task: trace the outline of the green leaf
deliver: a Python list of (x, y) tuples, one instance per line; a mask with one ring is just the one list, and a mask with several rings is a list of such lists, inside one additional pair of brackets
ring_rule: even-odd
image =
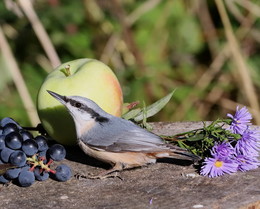
[(196, 135), (195, 135), (191, 137), (187, 138), (187, 141), (196, 141), (203, 140), (205, 138), (205, 134), (198, 134)]
[(184, 145), (186, 144), (181, 141), (177, 141), (177, 142), (179, 146), (180, 147), (186, 149), (187, 149), (187, 145)]
[(7, 170), (12, 168), (16, 168), (16, 166), (9, 164), (1, 164), (0, 167), (0, 175), (3, 175)]
[(146, 106), (144, 101), (143, 103), (143, 112), (142, 110), (143, 115), (143, 119), (141, 124), (144, 128), (148, 130), (152, 130), (152, 126), (147, 123), (147, 111)]
[(130, 110), (130, 111), (122, 115), (121, 117), (127, 120), (131, 119), (135, 117), (142, 111), (141, 108), (137, 108), (137, 109)]
[(141, 121), (144, 119), (144, 115), (145, 115), (147, 119), (148, 118), (155, 115), (157, 113), (169, 102), (173, 95), (175, 91), (174, 89), (171, 93), (161, 99), (149, 106), (145, 108), (146, 113), (145, 114), (143, 113), (144, 109), (140, 112), (133, 118), (136, 122)]

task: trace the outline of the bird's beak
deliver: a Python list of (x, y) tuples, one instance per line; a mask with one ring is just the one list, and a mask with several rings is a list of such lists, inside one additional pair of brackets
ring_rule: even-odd
[(67, 101), (67, 97), (65, 96), (60, 95), (52, 91), (48, 90), (47, 91), (48, 93), (60, 102), (64, 105), (66, 105)]

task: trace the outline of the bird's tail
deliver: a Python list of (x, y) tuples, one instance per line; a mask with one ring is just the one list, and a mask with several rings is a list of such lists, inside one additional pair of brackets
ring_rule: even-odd
[(187, 160), (195, 162), (198, 162), (201, 158), (198, 156), (193, 154), (187, 150), (171, 144), (167, 144), (167, 148), (168, 147), (170, 148), (169, 157), (172, 158), (176, 159)]

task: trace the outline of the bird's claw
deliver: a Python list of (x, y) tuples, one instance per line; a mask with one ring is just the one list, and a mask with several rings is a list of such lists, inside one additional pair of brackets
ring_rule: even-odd
[(104, 172), (100, 173), (99, 175), (94, 175), (89, 173), (88, 175), (76, 174), (75, 173), (74, 177), (79, 180), (82, 178), (87, 179), (99, 179), (114, 178), (116, 177), (120, 179), (121, 180), (123, 180), (121, 176), (117, 173), (119, 172), (107, 173), (102, 173)]

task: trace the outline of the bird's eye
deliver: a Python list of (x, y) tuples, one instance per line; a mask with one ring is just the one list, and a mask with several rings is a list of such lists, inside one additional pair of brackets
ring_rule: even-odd
[(75, 105), (75, 107), (80, 108), (81, 107), (81, 103), (77, 102)]

